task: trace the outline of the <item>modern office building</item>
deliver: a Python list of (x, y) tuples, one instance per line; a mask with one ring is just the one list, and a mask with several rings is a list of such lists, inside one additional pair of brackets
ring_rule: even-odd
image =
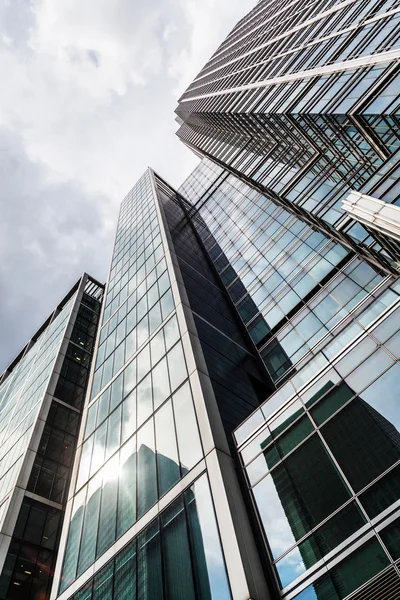
[(73, 287), (0, 378), (0, 598), (4, 600), (44, 600), (49, 599), (63, 517), (92, 356), (104, 286), (85, 274)]
[(209, 160), (204, 160), (179, 190), (193, 205), (186, 205), (186, 212), (203, 243), (265, 366), (268, 377), (278, 389), (235, 430), (235, 438), (245, 481), (254, 511), (253, 527), (266, 573), (275, 581), (275, 597), (300, 600), (396, 600), (400, 592), (399, 562), (400, 556), (400, 407), (398, 401), (400, 382), (400, 281), (373, 266), (361, 257), (296, 217), (292, 213)]
[(399, 591), (400, 415), (395, 396), (400, 384), (399, 345), (400, 286), (398, 280), (307, 223), (206, 157), (177, 192), (149, 168), (122, 203), (91, 381), (91, 393), (86, 403), (51, 598), (63, 600), (135, 599), (148, 600), (259, 600), (282, 597), (289, 600), (342, 600), (353, 596), (358, 600), (396, 600)]
[(311, 3), (261, 1), (231, 32), (180, 99), (178, 108), (179, 138), (203, 160), (179, 191), (192, 205), (185, 208), (256, 347), (276, 391), (235, 430), (235, 440), (251, 503), (249, 514), (267, 579), (275, 581), (273, 594), (291, 600), (394, 600), (400, 597), (400, 550), (399, 359), (399, 318), (400, 200), (399, 175), (400, 9), (399, 1), (331, 1)]
[(396, 182), (398, 155), (399, 1), (359, 0), (279, 3), (264, 0), (239, 23), (183, 95), (178, 108), (179, 136), (202, 160), (177, 192), (149, 168), (122, 202), (87, 397), (66, 506), (51, 600), (395, 600), (400, 597), (400, 413), (397, 395), (400, 383), (399, 189)]
[(400, 221), (398, 208), (400, 193), (397, 181), (399, 174), (400, 7), (398, 0), (320, 0), (315, 2), (262, 0), (234, 28), (181, 97), (177, 111), (179, 126), (178, 136), (199, 155), (209, 157), (261, 191), (291, 212), (370, 260), (395, 273), (399, 270)]

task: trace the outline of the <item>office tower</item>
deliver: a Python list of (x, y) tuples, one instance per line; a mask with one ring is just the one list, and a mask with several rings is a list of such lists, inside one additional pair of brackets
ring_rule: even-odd
[(85, 274), (73, 287), (2, 375), (0, 381), (0, 598), (10, 600), (45, 600), (49, 598), (67, 494), (97, 328), (104, 286)]
[(178, 135), (184, 143), (198, 154), (212, 159), (297, 216), (366, 258), (372, 263), (396, 274), (399, 269), (400, 248), (399, 187), (399, 91), (400, 85), (399, 60), (399, 4), (397, 0), (350, 1), (321, 0), (310, 4), (302, 1), (281, 3), (270, 0), (261, 0), (233, 29), (180, 98), (177, 114), (180, 126)]
[(232, 453), (235, 449), (231, 433), (273, 389), (264, 374), (264, 366), (196, 234), (182, 212), (174, 190), (148, 169), (122, 202), (105, 299), (90, 392), (86, 405), (61, 540), (52, 598), (83, 600), (95, 599), (194, 600), (268, 599), (269, 593), (237, 479)]
[(267, 577), (271, 565), (276, 596), (290, 600), (397, 599), (400, 587), (398, 560), (400, 556), (399, 534), (400, 514), (399, 507), (400, 410), (397, 400), (400, 378), (399, 356), (400, 296), (399, 281), (335, 240), (312, 227), (291, 212), (205, 157), (179, 190), (180, 202), (209, 255), (265, 366), (266, 376), (277, 387), (261, 406), (235, 430), (235, 439), (255, 517), (252, 521)]
[(51, 600), (64, 600), (263, 600), (282, 597), (286, 600), (396, 600), (400, 587), (399, 508), (399, 413), (396, 394), (399, 384), (399, 340), (400, 289), (398, 279), (398, 123), (396, 113), (398, 74), (398, 3), (372, 1), (323, 2), (313, 4), (261, 2), (239, 23), (179, 101), (179, 136), (202, 160), (177, 192), (149, 168), (122, 203), (90, 386), (68, 500)]
[(205, 157), (177, 192), (149, 168), (122, 203), (92, 377), (90, 396), (86, 403), (52, 593), (59, 600), (131, 599), (152, 600), (226, 600), (280, 598), (302, 600), (343, 600), (355, 591), (357, 600), (366, 597), (394, 600), (400, 584), (398, 565), (400, 414), (395, 401), (399, 384), (398, 317), (400, 313), (400, 287), (396, 279), (304, 221)]

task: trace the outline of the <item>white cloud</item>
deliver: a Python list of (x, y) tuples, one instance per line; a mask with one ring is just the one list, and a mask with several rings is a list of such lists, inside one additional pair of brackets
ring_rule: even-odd
[[(50, 300), (54, 305), (66, 289), (63, 281), (73, 282), (82, 271), (95, 268), (97, 277), (105, 279), (107, 272), (119, 202), (148, 165), (174, 185), (179, 185), (198, 160), (177, 138), (174, 111), (177, 99), (237, 20), (251, 8), (254, 1), (202, 0), (28, 0), (0, 3), (0, 70), (2, 74), (2, 89), (0, 95), (0, 124), (2, 128), (0, 168), (6, 169), (0, 201), (13, 210), (2, 210), (2, 229), (19, 231), (24, 240), (22, 247), (19, 235), (4, 238), (0, 250), (2, 284), (10, 290), (7, 299), (8, 333), (11, 323), (18, 321), (17, 308), (26, 291), (26, 253), (35, 258), (30, 267), (29, 299), (36, 306), (19, 326), (18, 334), (12, 344), (3, 336), (0, 351), (0, 368), (9, 361), (31, 332), (47, 315)], [(79, 226), (85, 222), (86, 253)], [(63, 274), (55, 276), (55, 268), (62, 264)], [(22, 234), (20, 221), (31, 230)], [(63, 235), (51, 229), (63, 226)], [(45, 301), (46, 285), (52, 289)]]

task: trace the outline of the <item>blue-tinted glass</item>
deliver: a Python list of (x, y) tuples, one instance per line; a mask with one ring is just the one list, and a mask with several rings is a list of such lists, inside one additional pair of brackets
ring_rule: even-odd
[(128, 546), (128, 547), (118, 554), (115, 560), (114, 593), (116, 599), (121, 600), (136, 600), (137, 597), (136, 592), (137, 579), (136, 560), (136, 540)]
[(158, 522), (146, 529), (144, 533), (138, 536), (137, 547), (138, 556), (137, 561), (138, 585), (139, 596), (138, 600), (163, 600), (164, 596), (163, 589), (163, 573), (161, 551), (161, 543)]
[(162, 514), (163, 532), (163, 549), (166, 592), (167, 597), (176, 600), (196, 600), (195, 590), (190, 555), (190, 551), (186, 518), (184, 508), (183, 499), (174, 502), (173, 506)]
[(88, 489), (82, 534), (78, 568), (78, 575), (84, 572), (95, 560), (97, 534), (98, 528), (98, 522), (100, 506), (102, 477), (100, 473), (92, 479), (88, 485)]

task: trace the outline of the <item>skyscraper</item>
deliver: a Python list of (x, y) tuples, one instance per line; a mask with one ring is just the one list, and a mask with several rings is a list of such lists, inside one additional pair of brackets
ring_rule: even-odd
[(312, 4), (261, 2), (239, 23), (179, 101), (180, 138), (202, 158), (198, 166), (177, 191), (149, 168), (122, 202), (95, 353), (66, 510), (51, 600), (318, 600), (397, 600), (400, 588), (400, 442), (397, 392), (400, 383), (398, 245), (397, 146), (398, 2), (352, 1), (338, 3), (325, 1)]
[(1, 423), (0, 444), (0, 595), (1, 599), (26, 600), (43, 600), (49, 598), (63, 516), (87, 383), (103, 292), (103, 286), (85, 274), (70, 291), (0, 378), (0, 419)]
[(400, 378), (397, 345), (400, 298), (398, 281), (305, 222), (208, 159), (203, 159), (178, 192), (149, 169), (122, 202), (89, 399), (81, 432), (52, 597), (64, 600), (139, 598), (148, 600), (270, 598), (342, 600), (358, 589), (378, 600), (381, 587), (395, 600), (400, 580), (395, 562), (398, 558), (398, 519), (399, 411), (394, 401)]
[(180, 139), (203, 160), (179, 191), (194, 205), (186, 208), (277, 389), (234, 433), (255, 516), (253, 526), (264, 564), (272, 565), (277, 597), (300, 600), (397, 599), (399, 592), (399, 448), (400, 411), (396, 398), (400, 375), (398, 357), (400, 225), (399, 154), (399, 5), (398, 1), (287, 3), (261, 1), (231, 32), (180, 99), (177, 110)]
[(266, 598), (270, 597), (235, 472), (232, 431), (251, 413), (273, 388), (264, 376), (264, 367), (190, 223), (186, 222), (175, 191), (149, 169), (122, 202), (101, 324), (90, 395), (86, 407), (68, 503), (52, 597), (81, 599), (96, 598), (227, 600), (234, 598)]
[(399, 168), (399, 45), (399, 6), (397, 0), (340, 2), (323, 0), (309, 4), (301, 1), (280, 3), (269, 0), (262, 0), (234, 28), (181, 97), (177, 110), (180, 138), (198, 154), (211, 158), (313, 226), (393, 273), (399, 270), (399, 189), (397, 183)]
[[(398, 339), (400, 304), (399, 281), (370, 266), (368, 262), (294, 216), (290, 212), (206, 158), (179, 189), (192, 204), (181, 199), (189, 219), (198, 233), (266, 368), (267, 378), (273, 381), (277, 389), (234, 433), (256, 517), (253, 529), (268, 553), (263, 559), (274, 567), (276, 584), (282, 596), (289, 599), (341, 600), (359, 588), (358, 598), (396, 598), (400, 583), (399, 574), (394, 562), (399, 558), (398, 531), (400, 410), (396, 401), (400, 373)], [(373, 528), (382, 533), (378, 538), (373, 535)]]

